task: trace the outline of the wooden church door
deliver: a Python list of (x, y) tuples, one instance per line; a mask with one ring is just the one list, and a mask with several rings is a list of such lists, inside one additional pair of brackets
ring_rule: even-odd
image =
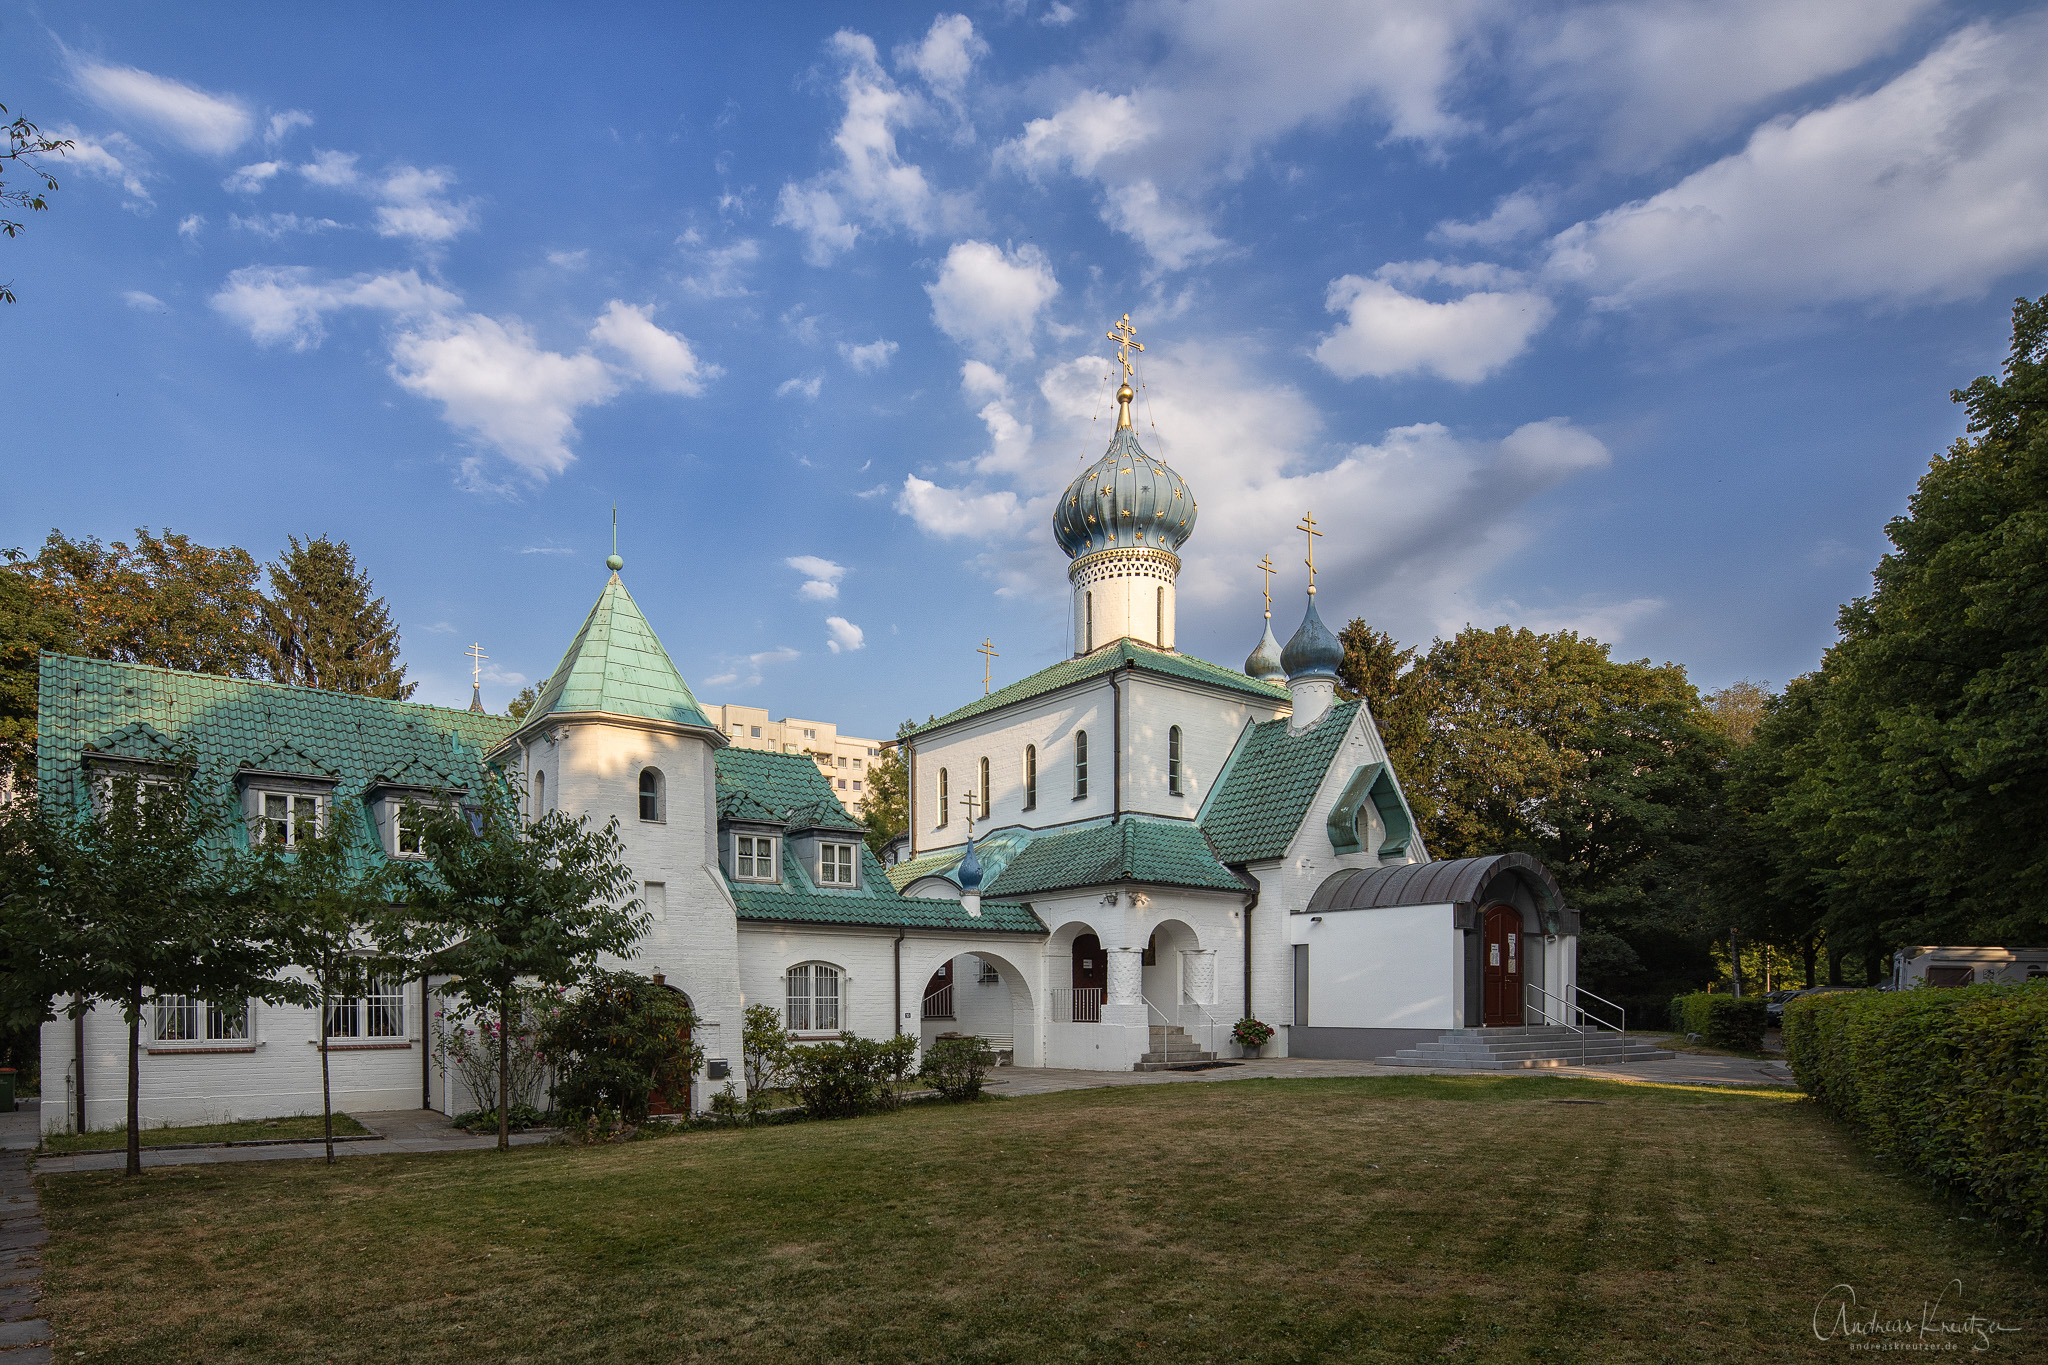
[(1107, 958), (1095, 934), (1082, 934), (1075, 939), (1072, 950), (1073, 1022), (1100, 1022), (1100, 1009), (1106, 994)]
[[(688, 1091), (689, 1082), (685, 1081), (683, 1089), (683, 1105), (679, 1108), (670, 1105), (658, 1089), (650, 1091), (648, 1105), (649, 1117), (687, 1114), (689, 1108)], [(667, 985), (663, 974), (656, 973), (651, 979), (657, 987), (683, 994), (677, 988)], [(690, 1032), (686, 1030), (682, 1036), (683, 1047), (687, 1050), (691, 1037)]]
[(1486, 911), (1483, 953), (1484, 987), (1484, 1026), (1518, 1026), (1523, 1023), (1522, 922), (1521, 912), (1511, 906), (1497, 904)]

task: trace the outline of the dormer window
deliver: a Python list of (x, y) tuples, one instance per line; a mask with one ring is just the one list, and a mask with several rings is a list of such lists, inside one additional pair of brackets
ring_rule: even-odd
[(426, 857), (423, 834), (426, 815), (425, 809), (413, 803), (398, 803), (393, 809), (394, 841), (394, 853), (401, 857)]
[(737, 880), (760, 881), (778, 880), (775, 847), (777, 840), (771, 836), (741, 834), (734, 837), (734, 875)]
[(857, 884), (857, 860), (856, 847), (853, 843), (820, 842), (818, 882), (820, 886), (851, 888)]

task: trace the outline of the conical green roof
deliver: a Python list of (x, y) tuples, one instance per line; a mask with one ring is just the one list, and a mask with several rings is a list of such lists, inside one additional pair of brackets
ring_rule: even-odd
[(598, 712), (708, 728), (712, 725), (615, 571), (568, 649), (541, 692), (526, 722), (561, 713)]

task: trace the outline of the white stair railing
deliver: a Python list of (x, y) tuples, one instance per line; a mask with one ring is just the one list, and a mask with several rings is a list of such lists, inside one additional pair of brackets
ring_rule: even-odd
[(1181, 1002), (1183, 1012), (1192, 1009), (1200, 1018), (1199, 1026), (1203, 1030), (1204, 1044), (1202, 1050), (1220, 1058), (1216, 1036), (1217, 1021), (1200, 1002), (1183, 992)]

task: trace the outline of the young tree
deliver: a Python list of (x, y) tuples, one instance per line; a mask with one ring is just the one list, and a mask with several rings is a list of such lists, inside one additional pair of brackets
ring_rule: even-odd
[(267, 567), (270, 591), (261, 603), (261, 656), (272, 679), (298, 685), (400, 700), (409, 699), (417, 684), (404, 682), (405, 667), (398, 661), (399, 636), (383, 598), (374, 598), (371, 580), (357, 568), (348, 544), (314, 536), (303, 544), (293, 535), (288, 552)]
[[(58, 191), (58, 181), (36, 159), (46, 155), (64, 156), (75, 146), (71, 139), (51, 139), (43, 135), (37, 126), (24, 117), (16, 117), (7, 127), (7, 149), (0, 152), (0, 232), (10, 239), (16, 237), (23, 228), (22, 222), (4, 217), (5, 206), (18, 205), (31, 212), (46, 211), (49, 207), (47, 195)], [(22, 188), (18, 182), (10, 189), (6, 178), (25, 170), (33, 181), (40, 181), (40, 188)], [(12, 303), (17, 301), (10, 282), (0, 285), (0, 302)], [(5, 105), (0, 105), (0, 117), (9, 112)]]
[(145, 1008), (170, 995), (211, 1003), (226, 1013), (245, 1008), (249, 997), (278, 1001), (292, 993), (275, 975), (281, 959), (247, 897), (235, 894), (228, 875), (227, 812), (198, 789), (187, 766), (140, 775), (120, 773), (103, 783), (85, 810), (62, 810), (31, 802), (15, 802), (0, 817), (1, 890), (11, 944), (23, 951), (17, 961), (48, 1018), (51, 999), (68, 995), (67, 1014), (78, 1018), (96, 1000), (117, 1005), (128, 1026), (127, 1174), (140, 1174), (139, 1043)]
[(76, 647), (70, 623), (58, 612), (38, 599), (24, 575), (10, 566), (0, 564), (0, 783), (6, 783), (10, 774), (19, 782), (33, 769), (39, 675), (39, 653), (44, 649), (62, 651)]
[(600, 954), (627, 957), (648, 925), (614, 820), (594, 831), (583, 816), (571, 820), (558, 811), (532, 822), (523, 822), (508, 795), (489, 787), (465, 807), (433, 811), (422, 824), (428, 860), (404, 865), (398, 873), (407, 908), (386, 928), (386, 946), (434, 972), (452, 977), (448, 986), (472, 1008), (499, 1019), (499, 1148), (509, 1148), (510, 1060), (505, 1041), (511, 1034), (515, 989), (522, 980), (542, 987), (573, 987), (594, 972)]
[(366, 994), (368, 982), (391, 969), (373, 954), (374, 932), (389, 920), (386, 875), (364, 840), (362, 825), (351, 804), (333, 803), (325, 831), (299, 830), (289, 850), (275, 840), (261, 843), (247, 865), (243, 889), (256, 905), (284, 964), (303, 970), (309, 980), (285, 982), (296, 1002), (318, 1008), (319, 1050), (327, 1162), (334, 1162), (329, 1036), (335, 999)]
[(260, 677), (258, 565), (247, 551), (234, 547), (213, 550), (167, 530), (159, 537), (138, 528), (135, 543), (70, 540), (54, 529), (36, 557), (19, 565), (39, 602), (73, 624), (78, 650), (86, 656), (231, 676)]
[[(909, 823), (907, 770), (900, 745), (884, 751), (882, 755), (868, 762), (866, 800), (862, 805), (860, 819), (866, 830), (865, 838), (870, 850), (879, 857), (889, 841), (905, 831)], [(899, 737), (915, 724), (906, 720), (899, 730)]]
[[(1338, 670), (1343, 689), (1367, 701), (1398, 778), (1405, 780), (1417, 770), (1420, 753), (1429, 728), (1430, 708), (1429, 674), (1416, 668), (1416, 650), (1402, 647), (1389, 633), (1375, 629), (1361, 619), (1352, 620), (1339, 635), (1346, 654)], [(1427, 825), (1434, 813), (1427, 791), (1419, 785), (1407, 793), (1418, 820)]]

